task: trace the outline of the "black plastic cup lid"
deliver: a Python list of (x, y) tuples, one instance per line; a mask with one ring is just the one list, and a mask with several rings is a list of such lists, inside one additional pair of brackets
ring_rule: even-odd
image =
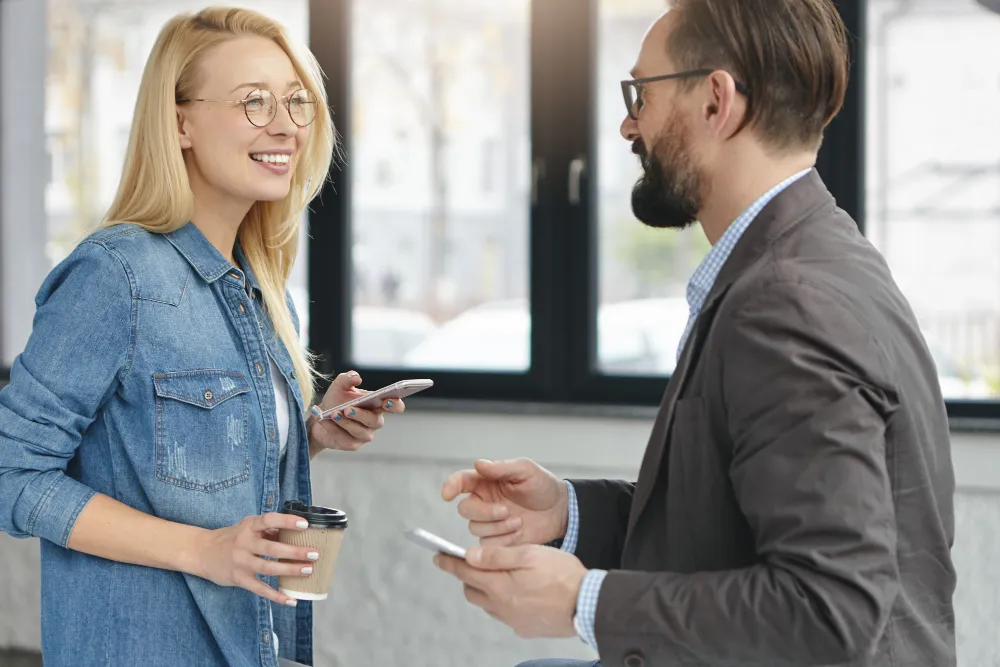
[(283, 513), (290, 514), (304, 518), (309, 521), (310, 526), (325, 528), (347, 528), (347, 522), (346, 513), (336, 509), (317, 506), (308, 506), (298, 500), (288, 500), (283, 505)]

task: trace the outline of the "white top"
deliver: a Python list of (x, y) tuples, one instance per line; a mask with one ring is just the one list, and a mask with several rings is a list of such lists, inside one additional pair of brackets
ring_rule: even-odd
[[(271, 374), (276, 404), (276, 411), (280, 452), (280, 457), (284, 457), (287, 449), (290, 414), (288, 402), (288, 387), (280, 371), (269, 357)], [(276, 656), (278, 651), (278, 637), (272, 629), (273, 644)], [(270, 614), (272, 626), (273, 628), (273, 614)]]
[(284, 457), (287, 447), (290, 415), (288, 401), (288, 387), (280, 371), (272, 360), (270, 360), (270, 367), (276, 404), (278, 432), (280, 452), (280, 457)]

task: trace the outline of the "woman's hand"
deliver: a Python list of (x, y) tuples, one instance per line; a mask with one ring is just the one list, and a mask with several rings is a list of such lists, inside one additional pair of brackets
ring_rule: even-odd
[[(291, 546), (277, 541), (279, 529), (292, 530), (305, 530), (309, 526), (305, 520), (290, 514), (270, 513), (264, 515), (247, 517), (233, 526), (207, 531), (202, 539), (197, 568), (193, 573), (220, 586), (238, 586), (269, 600), (288, 606), (296, 606), (297, 600), (281, 593), (258, 579), (257, 574), (272, 576), (282, 575), (299, 577), (312, 575), (314, 561), (318, 560), (319, 554), (315, 548)], [(264, 556), (284, 561), (265, 560)]]
[[(382, 407), (375, 410), (368, 410), (358, 407), (352, 407), (334, 414), (329, 419), (319, 420), (310, 414), (308, 425), (310, 452), (313, 457), (323, 449), (354, 451), (373, 440), (375, 432), (384, 426), (384, 413), (401, 413), (406, 409), (401, 399), (388, 399), (382, 402)], [(357, 388), (363, 381), (357, 372), (353, 371), (339, 375), (330, 386), (318, 408), (324, 411), (368, 393)]]

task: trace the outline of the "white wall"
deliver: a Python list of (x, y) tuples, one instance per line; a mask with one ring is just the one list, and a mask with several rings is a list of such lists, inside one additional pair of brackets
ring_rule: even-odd
[[(4, 87), (0, 94), (0, 217), (0, 304), (5, 314), (0, 331), (0, 366), (9, 365), (18, 351), (23, 348), (29, 334), (34, 307), (33, 298), (47, 271), (44, 253), (46, 236), (46, 215), (44, 205), (44, 186), (48, 179), (45, 145), (44, 118), (47, 33), (45, 29), (45, 3), (40, 0), (0, 0), (0, 81)], [(11, 317), (11, 313), (27, 315)]]

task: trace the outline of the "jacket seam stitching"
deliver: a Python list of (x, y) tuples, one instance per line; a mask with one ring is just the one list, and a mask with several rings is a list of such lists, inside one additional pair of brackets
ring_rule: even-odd
[(63, 483), (64, 478), (58, 478), (43, 492), (41, 497), (32, 510), (27, 523), (26, 529), (29, 534), (36, 535), (36, 528), (39, 515), (56, 489)]
[(130, 332), (125, 363), (118, 373), (119, 382), (123, 384), (131, 371), (134, 360), (139, 316), (138, 307), (139, 302), (138, 289), (133, 271), (122, 253), (102, 240), (98, 239), (90, 239), (86, 241), (102, 248), (120, 262), (129, 284), (130, 302)]

